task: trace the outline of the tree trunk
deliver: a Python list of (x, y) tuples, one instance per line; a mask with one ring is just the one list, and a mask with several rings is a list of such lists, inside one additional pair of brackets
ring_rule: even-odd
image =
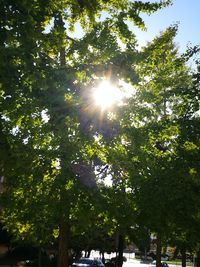
[(161, 239), (159, 235), (157, 235), (156, 246), (157, 244), (156, 249), (156, 267), (161, 267), (161, 250), (162, 248), (161, 243)]
[(123, 263), (123, 255), (124, 243), (124, 239), (122, 235), (120, 234), (119, 233), (118, 242), (118, 256), (117, 265), (118, 267), (122, 267)]
[(197, 250), (195, 261), (195, 267), (200, 267), (200, 249), (198, 252)]
[(86, 249), (85, 252), (85, 257), (88, 258), (89, 258), (91, 253), (91, 249)]
[(38, 267), (41, 267), (42, 266), (41, 263), (42, 258), (41, 255), (42, 257), (41, 252), (41, 247), (39, 247), (38, 256)]
[(61, 66), (65, 66), (66, 64), (65, 51), (65, 47), (62, 47), (60, 50), (60, 62)]
[(144, 255), (145, 261), (147, 261), (147, 248), (145, 246)]
[(102, 256), (101, 258), (103, 263), (105, 264), (105, 258), (104, 251), (101, 252)]
[(186, 267), (186, 249), (184, 248), (181, 249), (182, 261), (182, 267)]
[[(64, 215), (61, 219), (59, 227), (59, 239), (58, 258), (58, 267), (68, 267), (69, 265), (69, 256), (68, 252), (69, 244), (69, 236), (70, 230), (69, 223), (64, 219)], [(64, 40), (65, 32), (65, 28), (62, 16), (60, 12), (58, 12), (55, 19), (55, 29), (56, 27), (59, 33), (58, 37), (60, 42), (60, 64), (61, 66), (65, 66), (66, 65)]]
[(65, 221), (64, 218), (62, 218), (59, 227), (59, 240), (58, 257), (58, 267), (68, 267), (69, 265), (69, 257), (68, 253), (69, 245), (69, 238), (70, 228), (68, 222)]

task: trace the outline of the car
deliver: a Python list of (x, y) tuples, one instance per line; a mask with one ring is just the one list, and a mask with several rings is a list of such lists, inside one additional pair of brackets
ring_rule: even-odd
[(156, 254), (153, 253), (155, 252), (149, 252), (151, 253), (147, 253), (147, 256), (151, 258), (152, 260), (156, 260)]
[[(115, 264), (119, 261), (119, 256), (117, 256), (112, 258), (111, 257), (110, 262), (111, 262)], [(123, 262), (126, 262), (127, 260), (127, 259), (124, 255), (123, 257)]]
[(166, 254), (162, 254), (161, 256), (161, 260), (164, 261), (168, 261), (169, 260), (169, 256)]
[(80, 259), (72, 264), (72, 267), (105, 267), (105, 266), (101, 260), (102, 259), (96, 258), (80, 258)]
[[(107, 261), (105, 264), (106, 267), (113, 267), (117, 266), (119, 261), (119, 257), (117, 256), (118, 257), (114, 257), (108, 260)], [(127, 258), (123, 256), (123, 262), (126, 262), (127, 260)]]
[[(165, 262), (161, 262), (161, 267), (169, 267), (169, 265)], [(156, 266), (156, 260), (154, 260), (151, 264), (151, 265)]]

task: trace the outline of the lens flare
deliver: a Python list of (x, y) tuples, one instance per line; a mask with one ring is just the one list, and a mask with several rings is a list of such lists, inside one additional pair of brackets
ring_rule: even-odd
[(104, 110), (110, 107), (115, 104), (120, 102), (123, 97), (123, 95), (119, 88), (114, 86), (108, 81), (105, 80), (100, 83), (98, 87), (94, 89), (94, 98), (96, 105), (100, 106), (103, 110)]

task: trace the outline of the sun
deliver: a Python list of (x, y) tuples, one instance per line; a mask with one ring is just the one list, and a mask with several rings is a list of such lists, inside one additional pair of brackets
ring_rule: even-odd
[(96, 105), (100, 106), (102, 110), (104, 110), (110, 107), (115, 104), (119, 103), (122, 99), (123, 98), (123, 94), (118, 87), (113, 86), (109, 81), (105, 80), (101, 82), (98, 87), (94, 89), (93, 94), (94, 100)]

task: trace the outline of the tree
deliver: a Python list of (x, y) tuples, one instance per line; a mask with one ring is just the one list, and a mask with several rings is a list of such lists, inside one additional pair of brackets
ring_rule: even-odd
[[(131, 81), (135, 80), (133, 60), (135, 53), (127, 60), (135, 46), (135, 39), (124, 20), (129, 19), (139, 26), (145, 27), (139, 12), (152, 13), (170, 3), (170, 1), (155, 3), (150, 3), (122, 1), (78, 1), (74, 3), (67, 1), (50, 1), (45, 4), (41, 1), (1, 1), (1, 28), (2, 32), (0, 41), (1, 57), (0, 63), (1, 77), (1, 133), (4, 137), (3, 148), (8, 147), (5, 157), (1, 157), (1, 169), (6, 179), (7, 187), (4, 200), (3, 220), (7, 227), (23, 239), (30, 238), (36, 242), (49, 242), (53, 236), (59, 235), (59, 267), (68, 266), (68, 257), (69, 237), (74, 217), (80, 215), (77, 211), (82, 194), (87, 195), (91, 191), (83, 187), (80, 182), (88, 187), (96, 187), (92, 156), (97, 154), (97, 143), (93, 135), (97, 131), (108, 135), (108, 131), (99, 126), (98, 113), (95, 121), (90, 121), (95, 112), (86, 112), (87, 88), (92, 88), (97, 81), (96, 76), (100, 79), (112, 72), (112, 78), (124, 78)], [(80, 22), (87, 34), (81, 39), (69, 37), (69, 29), (73, 30), (73, 26), (76, 22)], [(96, 20), (103, 10), (111, 16), (103, 21)], [(118, 36), (127, 47), (124, 53), (120, 50), (117, 40)]]
[(178, 179), (173, 189), (172, 193), (175, 194), (175, 187), (176, 189), (176, 195), (175, 200), (176, 202), (173, 209), (173, 217), (176, 221), (172, 223), (177, 227), (174, 234), (177, 238), (173, 240), (176, 245), (181, 251), (183, 255), (182, 264), (184, 267), (186, 264), (186, 251), (196, 251), (199, 242), (198, 231), (198, 222), (199, 214), (198, 210), (199, 204), (198, 198), (199, 184), (199, 168), (197, 160), (197, 155), (199, 152), (199, 119), (198, 110), (199, 94), (198, 92), (199, 84), (196, 80), (198, 76), (198, 69), (193, 75), (192, 83), (190, 88), (183, 88), (182, 90), (183, 96), (185, 100), (186, 112), (181, 112), (178, 121), (180, 128), (180, 132), (177, 144), (176, 157), (173, 162), (174, 166), (174, 173)]
[[(121, 155), (125, 158), (118, 162), (122, 168), (129, 176), (129, 185), (134, 192), (137, 211), (138, 224), (143, 225), (152, 232), (157, 234), (157, 265), (159, 266), (161, 258), (161, 241), (167, 241), (173, 228), (172, 225), (179, 228), (175, 214), (179, 212), (181, 220), (185, 223), (185, 216), (182, 215), (186, 210), (191, 208), (191, 203), (197, 203), (193, 200), (198, 196), (193, 192), (199, 187), (195, 184), (198, 180), (197, 176), (196, 153), (198, 153), (198, 135), (196, 131), (190, 144), (190, 135), (182, 129), (186, 127), (187, 123), (191, 124), (198, 109), (198, 94), (193, 83), (193, 75), (186, 65), (184, 57), (178, 55), (177, 50), (173, 42), (177, 29), (174, 25), (168, 29), (142, 50), (141, 57), (141, 62), (138, 62), (138, 70), (141, 79), (134, 95), (127, 106), (127, 110), (123, 111), (121, 117), (122, 130), (121, 139), (123, 143), (121, 150)], [(189, 188), (192, 197), (188, 203), (184, 200), (186, 193)], [(180, 181), (186, 178), (190, 180), (182, 182), (181, 186), (179, 198), (176, 192), (180, 185)], [(186, 151), (187, 144), (193, 152)], [(192, 175), (196, 176), (195, 183), (192, 182)], [(188, 182), (191, 183), (189, 187), (185, 188)], [(184, 143), (180, 142), (184, 135)], [(197, 125), (199, 119), (195, 119)], [(180, 149), (183, 152), (180, 157)], [(190, 233), (191, 228), (187, 227)], [(178, 200), (180, 206), (176, 204)], [(185, 159), (189, 156), (190, 160)], [(184, 208), (182, 202), (186, 205)], [(174, 208), (177, 205), (178, 209)]]

